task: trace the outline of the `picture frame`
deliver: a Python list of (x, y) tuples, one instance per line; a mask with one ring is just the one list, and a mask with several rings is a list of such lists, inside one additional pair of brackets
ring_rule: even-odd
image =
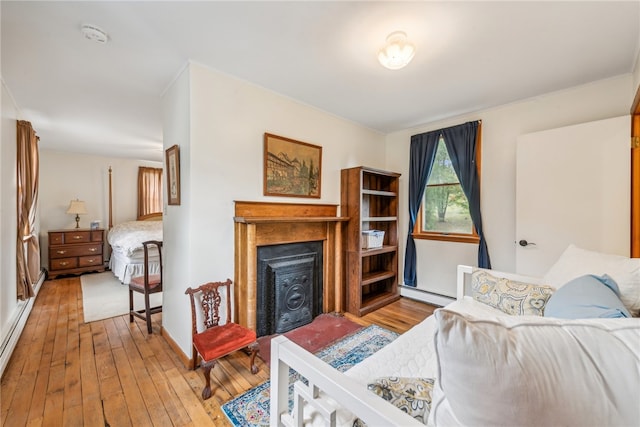
[(179, 145), (174, 145), (166, 150), (166, 164), (167, 186), (167, 193), (168, 205), (180, 205), (180, 166)]
[(263, 190), (265, 196), (279, 196), (313, 198), (321, 198), (322, 147), (269, 133), (264, 133), (264, 145)]

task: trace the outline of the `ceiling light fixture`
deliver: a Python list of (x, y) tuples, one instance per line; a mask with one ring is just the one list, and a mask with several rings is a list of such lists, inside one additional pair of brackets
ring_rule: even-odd
[(386, 68), (394, 70), (400, 69), (406, 66), (412, 59), (415, 53), (415, 46), (407, 40), (407, 36), (405, 32), (401, 31), (397, 31), (390, 33), (386, 40), (386, 44), (378, 53), (378, 60)]
[(81, 31), (83, 35), (86, 39), (94, 41), (98, 43), (103, 44), (107, 43), (108, 39), (108, 35), (105, 31), (98, 27), (93, 25), (86, 24), (81, 26)]

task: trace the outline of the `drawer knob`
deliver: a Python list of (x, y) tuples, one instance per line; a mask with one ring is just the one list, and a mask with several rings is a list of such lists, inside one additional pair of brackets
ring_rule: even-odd
[(92, 252), (96, 252), (97, 250), (97, 248), (90, 248), (89, 251)]
[(92, 259), (91, 259), (87, 262), (92, 263), (95, 261)]
[(72, 237), (74, 238), (72, 239), (79, 240), (82, 238), (82, 237), (78, 235), (76, 235)]
[(65, 266), (69, 263), (65, 262), (61, 262), (60, 264), (61, 266)]
[(57, 252), (57, 254), (64, 254), (67, 252), (64, 250), (59, 250), (55, 252)]

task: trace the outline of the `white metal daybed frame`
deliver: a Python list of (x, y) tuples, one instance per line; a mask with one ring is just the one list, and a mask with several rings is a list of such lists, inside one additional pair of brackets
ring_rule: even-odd
[[(345, 409), (371, 426), (377, 425), (394, 426), (425, 426), (393, 405), (384, 401), (356, 380), (340, 372), (283, 336), (272, 339), (271, 350), (271, 365), (270, 426), (304, 426), (303, 410), (310, 407), (324, 419), (325, 426), (336, 426), (338, 409)], [(461, 300), (470, 294), (470, 275), (475, 270), (472, 266), (459, 265), (457, 269), (457, 299)], [(288, 388), (289, 368), (294, 369), (309, 381), (307, 386), (299, 380), (294, 386), (294, 407), (290, 414), (288, 408)], [(531, 283), (540, 283), (542, 279), (527, 276), (490, 270), (493, 276)], [(334, 402), (340, 402), (339, 407)]]

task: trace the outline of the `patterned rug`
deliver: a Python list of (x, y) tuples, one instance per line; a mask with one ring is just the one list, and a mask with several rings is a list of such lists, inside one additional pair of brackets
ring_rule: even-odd
[[(344, 372), (394, 340), (398, 334), (375, 325), (371, 325), (352, 334), (316, 353), (316, 356), (341, 372)], [(267, 381), (222, 405), (223, 411), (232, 424), (237, 427), (248, 426), (269, 426), (270, 409), (270, 381)], [(302, 377), (296, 372), (291, 370), (289, 377), (290, 408), (292, 408), (293, 383)]]

